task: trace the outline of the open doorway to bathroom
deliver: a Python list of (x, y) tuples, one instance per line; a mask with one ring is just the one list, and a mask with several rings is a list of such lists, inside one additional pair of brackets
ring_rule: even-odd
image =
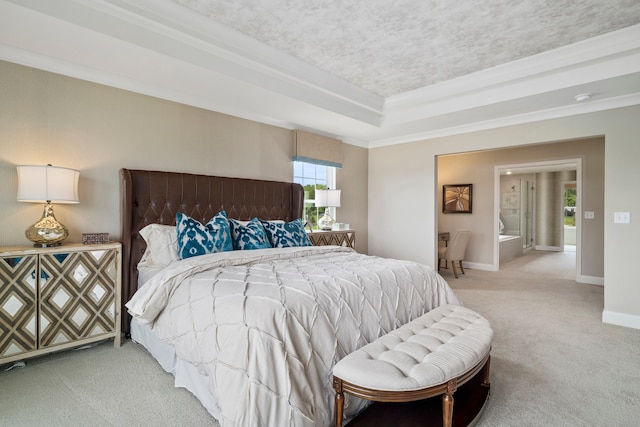
[(497, 242), (499, 266), (526, 254), (530, 251), (569, 252), (575, 266), (576, 277), (580, 274), (578, 239), (580, 235), (580, 205), (581, 159), (554, 161), (521, 164), (499, 165), (495, 167), (495, 178), (496, 192), (499, 196), (496, 201)]

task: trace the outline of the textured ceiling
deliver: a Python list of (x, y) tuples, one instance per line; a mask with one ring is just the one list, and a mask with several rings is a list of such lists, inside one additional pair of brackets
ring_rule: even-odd
[[(371, 148), (631, 106), (640, 104), (640, 0), (499, 0), (338, 0), (321, 2), (304, 0), (85, 0), (0, 0), (0, 59), (288, 129), (300, 129)], [(576, 94), (591, 93), (589, 100), (576, 102)]]
[(361, 0), (322, 2), (315, 0), (171, 0), (235, 30), (320, 68), (372, 93), (386, 97), (416, 89), (563, 46), (640, 23), (640, 1), (636, 0), (402, 0)]

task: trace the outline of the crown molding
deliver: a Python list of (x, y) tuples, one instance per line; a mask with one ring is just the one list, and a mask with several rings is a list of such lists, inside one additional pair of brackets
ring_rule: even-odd
[(565, 106), (516, 115), (500, 117), (495, 119), (480, 121), (457, 126), (436, 129), (393, 137), (370, 140), (367, 148), (376, 148), (456, 135), (505, 127), (559, 118), (640, 105), (640, 92), (636, 93), (579, 104)]
[[(42, 54), (38, 62), (32, 61), (32, 66), (54, 71), (61, 65), (58, 61), (47, 62), (49, 58), (62, 58), (80, 68), (103, 70), (92, 56), (78, 50), (68, 50), (68, 46), (80, 43), (86, 36), (100, 43), (93, 48), (103, 54), (125, 62), (131, 58), (123, 58), (122, 42), (136, 47), (141, 51), (131, 54), (151, 57), (150, 52), (157, 54), (156, 63), (148, 65), (149, 72), (160, 69), (169, 61), (179, 61), (244, 84), (248, 84), (323, 109), (332, 111), (354, 120), (376, 126), (380, 125), (383, 113), (384, 99), (285, 53), (281, 52), (167, 0), (139, 0), (133, 1), (111, 0), (58, 0), (54, 2), (33, 0), (5, 0), (0, 3), (0, 14), (7, 16), (18, 16), (24, 37), (20, 39), (11, 36), (7, 27), (2, 33), (2, 40), (11, 39), (15, 43), (7, 45)], [(39, 37), (28, 37), (35, 27), (42, 37), (56, 37), (57, 43), (46, 43)], [(62, 22), (75, 26), (75, 30), (58, 31)], [(85, 70), (84, 79), (103, 83), (97, 77), (93, 78)], [(142, 78), (130, 78), (131, 84), (136, 79), (143, 89), (147, 83)], [(142, 92), (131, 85), (127, 89)], [(46, 45), (46, 54), (41, 48)]]
[(387, 98), (385, 102), (385, 114), (383, 125), (398, 124), (463, 110), (487, 106), (520, 98), (548, 93), (565, 88), (640, 72), (640, 24), (621, 30), (484, 70), (454, 79)]

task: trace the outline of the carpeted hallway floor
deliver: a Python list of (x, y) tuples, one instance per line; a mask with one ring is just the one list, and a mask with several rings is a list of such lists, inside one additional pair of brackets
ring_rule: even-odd
[[(503, 265), (501, 272), (469, 270), (457, 280), (447, 269), (441, 272), (467, 306), (481, 313), (490, 320), (496, 334), (492, 352), (491, 376), (492, 394), (477, 425), (482, 427), (543, 426), (640, 426), (640, 331), (601, 323), (604, 287), (575, 283), (575, 254), (534, 252)], [(173, 388), (173, 377), (163, 371), (144, 349), (128, 340), (117, 350), (108, 342), (86, 350), (68, 351), (27, 361), (27, 367), (0, 373), (0, 426), (217, 426), (216, 422), (186, 390)]]

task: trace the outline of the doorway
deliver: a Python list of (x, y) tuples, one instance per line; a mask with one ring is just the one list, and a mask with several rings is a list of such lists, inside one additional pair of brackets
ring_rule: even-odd
[(563, 220), (564, 230), (563, 228), (564, 251), (571, 252), (575, 252), (577, 244), (576, 212), (577, 206), (577, 183), (574, 181), (563, 182), (563, 192), (562, 196), (563, 200)]
[(494, 205), (496, 224), (494, 250), (495, 269), (500, 270), (500, 263), (508, 262), (532, 250), (565, 252), (565, 243), (570, 252), (574, 252), (576, 279), (581, 275), (579, 235), (580, 237), (580, 219), (581, 159), (572, 159), (545, 162), (499, 165), (495, 167), (495, 201)]

